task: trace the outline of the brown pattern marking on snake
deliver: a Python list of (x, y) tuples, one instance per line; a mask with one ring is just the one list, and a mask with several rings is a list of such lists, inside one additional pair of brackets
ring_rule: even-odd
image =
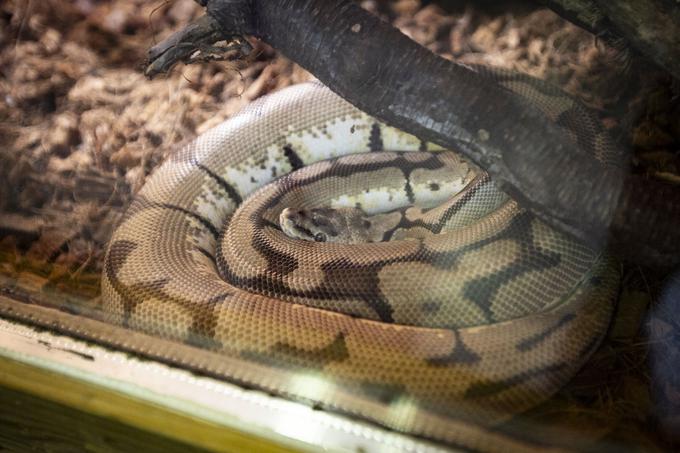
[[(381, 261), (377, 263), (363, 264), (358, 267), (354, 267), (357, 263), (347, 260), (331, 261), (320, 267), (324, 277), (317, 287), (311, 290), (295, 289), (286, 283), (284, 277), (291, 272), (297, 269), (298, 262), (296, 258), (285, 254), (271, 247), (270, 242), (263, 240), (256, 240), (250, 245), (254, 250), (267, 260), (266, 273), (250, 277), (242, 277), (235, 274), (226, 262), (218, 262), (222, 278), (230, 284), (262, 294), (275, 293), (288, 301), (301, 299), (322, 300), (358, 300), (374, 311), (378, 318), (384, 322), (393, 322), (392, 313), (392, 308), (380, 291), (378, 273), (387, 262)], [(407, 263), (411, 256), (403, 256), (397, 260)], [(360, 316), (358, 313), (347, 312), (347, 314)], [(218, 253), (219, 261), (222, 253)]]
[(490, 396), (507, 391), (530, 380), (561, 373), (568, 368), (568, 362), (559, 362), (544, 366), (540, 366), (528, 369), (518, 373), (505, 379), (497, 380), (480, 380), (470, 385), (465, 393), (464, 398), (469, 400), (490, 398)]
[(380, 123), (374, 122), (371, 126), (370, 136), (369, 139), (369, 143), (368, 143), (370, 151), (374, 152), (381, 151), (385, 149), (383, 144), (382, 135), (382, 129)]
[(288, 161), (291, 167), (292, 171), (294, 171), (304, 167), (305, 164), (291, 144), (285, 144), (282, 149), (284, 155)]
[[(230, 270), (229, 263), (219, 263), (225, 280), (238, 287), (244, 287), (256, 292), (271, 291), (291, 301), (302, 299), (321, 300), (360, 300), (384, 322), (394, 322), (393, 309), (381, 285), (380, 273), (386, 268), (397, 263), (420, 263), (430, 265), (435, 269), (448, 270), (455, 269), (462, 258), (467, 254), (504, 240), (516, 243), (519, 249), (517, 259), (502, 269), (466, 282), (463, 288), (463, 295), (479, 308), (489, 323), (494, 319), (491, 307), (495, 295), (506, 283), (531, 271), (543, 270), (559, 265), (561, 256), (553, 252), (545, 252), (535, 246), (531, 224), (536, 219), (527, 212), (522, 212), (510, 220), (508, 226), (486, 238), (452, 250), (426, 250), (424, 241), (413, 241), (417, 247), (412, 253), (398, 253), (385, 259), (369, 261), (353, 260), (343, 256), (336, 256), (319, 265), (323, 276), (314, 289), (296, 289), (284, 278), (298, 268), (298, 259), (292, 255), (276, 249), (273, 244), (256, 232), (250, 247), (267, 262), (266, 271), (250, 277), (238, 276)], [(447, 301), (429, 300), (430, 306), (436, 306)], [(452, 326), (434, 324), (430, 327), (448, 328)], [(261, 216), (250, 219), (257, 224)], [(355, 316), (361, 314), (349, 312)]]
[(478, 354), (466, 346), (462, 339), (458, 329), (451, 329), (455, 339), (452, 350), (449, 354), (442, 356), (428, 358), (426, 361), (430, 366), (440, 367), (464, 364), (473, 364), (478, 362), (482, 359)]
[(123, 325), (129, 328), (130, 320), (138, 306), (149, 300), (157, 300), (170, 304), (177, 304), (191, 313), (192, 322), (187, 333), (186, 343), (212, 349), (216, 349), (222, 346), (214, 338), (217, 319), (215, 312), (217, 306), (233, 294), (227, 292), (214, 296), (209, 300), (199, 304), (193, 301), (168, 294), (164, 289), (170, 278), (162, 278), (147, 282), (142, 282), (127, 286), (121, 283), (118, 276), (120, 271), (124, 267), (129, 256), (139, 245), (127, 240), (119, 240), (111, 244), (108, 252), (112, 258), (106, 260), (107, 265), (104, 270), (107, 279), (120, 295), (123, 311)]
[(122, 224), (134, 217), (140, 212), (144, 210), (153, 203), (143, 194), (138, 194), (130, 205), (125, 211), (122, 217), (121, 216), (120, 224)]
[(422, 228), (433, 234), (439, 234), (455, 214), (456, 214), (482, 189), (484, 185), (489, 183), (489, 175), (485, 173), (472, 181), (460, 195), (452, 198), (443, 205), (437, 206), (429, 210), (423, 209), (424, 213), (430, 214), (427, 219), (420, 216), (412, 220), (408, 216), (408, 207), (403, 211), (399, 223), (394, 227), (386, 231), (383, 235), (383, 241), (389, 241), (401, 230), (410, 230), (414, 228)]
[[(330, 261), (320, 267), (324, 275), (323, 279), (315, 290), (297, 290), (283, 280), (286, 276), (298, 269), (298, 258), (277, 249), (261, 234), (266, 222), (272, 223), (265, 212), (281, 204), (283, 198), (291, 193), (289, 186), (297, 187), (310, 185), (327, 180), (337, 174), (344, 174), (348, 177), (361, 177), (361, 174), (375, 175), (382, 171), (399, 171), (408, 183), (410, 172), (424, 168), (441, 169), (445, 165), (437, 155), (406, 155), (395, 153), (379, 161), (358, 165), (343, 162), (342, 159), (306, 178), (293, 181), (285, 180), (281, 183), (277, 191), (269, 197), (268, 201), (250, 214), (249, 220), (255, 227), (255, 233), (251, 234), (250, 249), (266, 263), (265, 268), (261, 274), (253, 276), (241, 275), (224, 258), (221, 240), (218, 246), (218, 266), (221, 270), (222, 278), (237, 287), (245, 287), (262, 295), (265, 289), (267, 294), (279, 294), (289, 297), (322, 300), (332, 300), (350, 299), (363, 301), (383, 321), (392, 322), (392, 310), (384, 297), (380, 295), (378, 273), (390, 260), (353, 267), (349, 261)], [(412, 255), (404, 254), (396, 259), (400, 262), (407, 262)], [(355, 279), (348, 279), (346, 275), (335, 275), (339, 272), (353, 272)], [(238, 219), (233, 219), (234, 223), (239, 223)]]
[(535, 348), (545, 341), (558, 330), (566, 325), (574, 319), (575, 319), (576, 315), (572, 313), (567, 313), (554, 324), (541, 331), (534, 334), (522, 340), (515, 345), (516, 349), (523, 352)]
[(130, 254), (139, 246), (135, 243), (127, 240), (118, 240), (109, 245), (108, 257), (104, 271), (108, 280), (120, 295), (123, 308), (123, 325), (127, 327), (131, 314), (137, 305), (142, 302), (141, 298), (136, 300), (128, 295), (135, 291), (142, 291), (146, 296), (152, 288), (160, 288), (166, 284), (169, 279), (165, 278), (143, 284), (139, 284), (129, 288), (121, 283), (118, 276), (122, 268), (126, 263)]
[(351, 160), (352, 156), (347, 156), (338, 159), (324, 169), (304, 178), (286, 177), (281, 181), (276, 194), (272, 195), (266, 204), (258, 210), (258, 214), (262, 215), (262, 211), (270, 209), (280, 204), (283, 197), (288, 196), (291, 188), (306, 186), (332, 178), (349, 177), (361, 173), (370, 176), (382, 170), (397, 171), (402, 174), (407, 185), (409, 184), (410, 176), (413, 171), (424, 169), (435, 170), (444, 168), (445, 164), (437, 154), (422, 155), (419, 159), (417, 153), (411, 153), (407, 156), (397, 153), (388, 153), (381, 160), (359, 164), (345, 163), (344, 160)]
[[(388, 158), (381, 156), (382, 160), (366, 164), (344, 163), (348, 156), (342, 158), (332, 165), (327, 165), (313, 174), (308, 174), (304, 177), (292, 178), (287, 178), (280, 182), (280, 186), (277, 191), (269, 197), (267, 204), (251, 214), (251, 220), (254, 224), (255, 229), (261, 228), (263, 221), (278, 222), (278, 212), (275, 208), (280, 205), (294, 204), (296, 191), (303, 187), (307, 187), (308, 192), (314, 192), (310, 187), (317, 183), (323, 184), (318, 191), (324, 190), (323, 181), (345, 179), (344, 186), (353, 186), (362, 187), (366, 178), (380, 176), (382, 172), (392, 172), (396, 174), (392, 177), (396, 179), (398, 174), (402, 175), (405, 182), (402, 187), (408, 198), (413, 199), (413, 191), (409, 186), (413, 174), (417, 174), (425, 167), (428, 172), (444, 171), (446, 165), (442, 159), (449, 156), (415, 153), (411, 153), (406, 156), (398, 153), (384, 153)], [(384, 178), (390, 178), (389, 174), (385, 173)], [(424, 179), (420, 175), (417, 180)]]
[(191, 158), (190, 162), (205, 173), (217, 183), (218, 185), (227, 195), (234, 203), (237, 206), (241, 204), (243, 200), (241, 196), (233, 185), (232, 185), (222, 177), (208, 168), (208, 167), (203, 164), (198, 162), (195, 158)]
[(581, 359), (590, 357), (600, 345), (602, 341), (602, 338), (596, 336), (592, 338), (587, 343), (583, 345), (578, 354), (578, 357)]
[(515, 262), (504, 269), (478, 278), (469, 280), (464, 286), (464, 295), (482, 310), (489, 322), (493, 320), (491, 305), (494, 296), (506, 283), (531, 271), (544, 270), (559, 265), (561, 258), (559, 254), (552, 252), (545, 253), (535, 246), (531, 224), (535, 219), (529, 212), (523, 211), (512, 219), (510, 224), (493, 236), (460, 248), (454, 252), (440, 253), (434, 252), (430, 259), (433, 266), (438, 267), (450, 268), (458, 260), (467, 253), (498, 241), (507, 240), (517, 243), (521, 249)]
[(276, 342), (266, 353), (257, 351), (245, 350), (240, 353), (241, 357), (265, 364), (272, 365), (285, 369), (312, 369), (321, 371), (331, 363), (339, 363), (348, 360), (350, 356), (345, 339), (345, 335), (340, 331), (329, 344), (316, 348), (307, 349), (284, 342)]
[(219, 231), (217, 226), (213, 225), (208, 219), (188, 209), (175, 205), (168, 203), (153, 203), (149, 205), (149, 208), (162, 208), (176, 211), (181, 213), (195, 220), (201, 224), (216, 240), (219, 236)]
[(380, 383), (373, 381), (366, 380), (359, 382), (358, 389), (370, 399), (376, 399), (383, 404), (388, 405), (393, 403), (403, 396), (408, 394), (408, 390), (404, 385)]
[(126, 211), (120, 222), (122, 224), (144, 211), (154, 209), (166, 209), (175, 211), (183, 214), (188, 217), (192, 218), (205, 228), (216, 240), (219, 236), (219, 226), (214, 225), (210, 220), (191, 210), (180, 206), (168, 203), (160, 203), (139, 195)]
[[(556, 266), (560, 263), (560, 256), (552, 252), (546, 253), (536, 248), (533, 238), (533, 232), (530, 224), (536, 219), (527, 212), (522, 212), (513, 218), (507, 226), (496, 234), (449, 252), (429, 251), (427, 260), (434, 268), (447, 269), (455, 267), (457, 262), (468, 253), (503, 240), (507, 240), (518, 244), (519, 250), (515, 262), (502, 269), (466, 282), (464, 286), (464, 296), (480, 308), (489, 322), (493, 320), (491, 305), (497, 292), (509, 281), (531, 271), (544, 270)], [(415, 256), (412, 261), (416, 261)]]

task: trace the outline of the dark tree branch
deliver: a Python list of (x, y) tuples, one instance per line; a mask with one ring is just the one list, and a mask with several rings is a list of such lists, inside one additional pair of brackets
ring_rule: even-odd
[[(175, 64), (180, 61), (188, 64), (198, 61), (213, 59), (216, 53), (225, 53), (232, 50), (238, 50), (241, 55), (245, 55), (251, 50), (248, 41), (240, 40), (238, 35), (230, 36), (224, 36), (218, 23), (210, 16), (202, 16), (179, 33), (177, 33), (150, 49), (148, 63), (145, 72), (149, 77), (166, 72)], [(225, 47), (216, 47), (211, 44), (223, 40), (237, 40), (232, 45)]]
[[(510, 92), (501, 88), (483, 74), (440, 58), (348, 0), (207, 0), (208, 17), (202, 20), (206, 31), (199, 35), (207, 39), (217, 29), (221, 29), (221, 40), (249, 34), (262, 39), (311, 72), (325, 84), (357, 107), (389, 124), (446, 147), (458, 150), (489, 172), (500, 187), (545, 221), (594, 247), (602, 247), (609, 240), (623, 253), (645, 263), (669, 265), (680, 262), (680, 205), (676, 191), (611, 168), (605, 169), (564, 137), (564, 132), (537, 110), (529, 108)], [(167, 52), (153, 52), (147, 74), (152, 75), (172, 64), (174, 56)], [(183, 31), (167, 40), (180, 49), (187, 43), (197, 49), (206, 42), (194, 42), (192, 34)]]
[(680, 3), (673, 0), (595, 0), (608, 19), (625, 39), (639, 52), (652, 60), (672, 74), (675, 78), (680, 79)]
[(625, 49), (630, 46), (670, 73), (676, 78), (680, 79), (680, 4), (671, 0), (538, 0), (562, 16), (603, 39), (607, 43), (620, 50)]

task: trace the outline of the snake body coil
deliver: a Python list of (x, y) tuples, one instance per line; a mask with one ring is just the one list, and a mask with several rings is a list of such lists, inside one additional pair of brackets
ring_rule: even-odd
[[(261, 99), (237, 116), (201, 136), (158, 169), (132, 203), (113, 236), (106, 257), (102, 287), (106, 309), (113, 322), (156, 335), (205, 347), (272, 367), (316, 373), (369, 398), (395, 403), (408, 399), (429, 410), (494, 423), (535, 405), (562, 387), (597, 347), (609, 322), (618, 275), (610, 259), (575, 242), (537, 220), (499, 192), (480, 171), (453, 155), (373, 120), (318, 84), (303, 84)], [(385, 236), (372, 243), (330, 244), (291, 238), (281, 231), (279, 220), (283, 209), (360, 205), (366, 212), (389, 211)], [(375, 152), (381, 149), (406, 152)]]

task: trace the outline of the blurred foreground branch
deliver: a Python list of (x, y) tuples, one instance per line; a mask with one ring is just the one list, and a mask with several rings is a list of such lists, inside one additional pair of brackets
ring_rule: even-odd
[(237, 46), (247, 35), (262, 39), (308, 70), (331, 89), (359, 108), (387, 123), (425, 139), (459, 151), (490, 173), (498, 185), (533, 213), (553, 226), (595, 248), (609, 244), (623, 256), (644, 264), (670, 266), (680, 263), (680, 192), (676, 188), (613, 168), (602, 168), (592, 157), (585, 154), (539, 111), (519, 102), (516, 96), (474, 70), (438, 57), (349, 0), (201, 0), (208, 14), (150, 50), (146, 75), (151, 76), (167, 70), (177, 61), (196, 61), (194, 53), (211, 47), (215, 41), (226, 40)]

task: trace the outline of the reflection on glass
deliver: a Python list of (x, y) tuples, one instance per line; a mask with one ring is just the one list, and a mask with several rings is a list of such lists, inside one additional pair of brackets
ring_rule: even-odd
[[(586, 448), (602, 442), (668, 445), (629, 406), (647, 407), (646, 389), (651, 385), (657, 416), (670, 434), (677, 429), (675, 350), (669, 339), (677, 335), (678, 278), (667, 280), (649, 315), (649, 341), (639, 332), (643, 313), (665, 274), (611, 261), (605, 250), (593, 250), (574, 242), (523, 211), (472, 164), (362, 115), (316, 84), (281, 93), (283, 88), (310, 80), (311, 76), (261, 44), (251, 61), (183, 67), (161, 79), (146, 81), (136, 66), (157, 32), (186, 22), (201, 9), (188, 1), (159, 7), (141, 2), (78, 2), (51, 9), (33, 1), (25, 9), (14, 3), (0, 5), (2, 70), (0, 113), (0, 296), (28, 305), (38, 305), (178, 341), (288, 377), (281, 394), (410, 432), (451, 442), (434, 421), (449, 418), (485, 427), (475, 435), (505, 432)], [(432, 51), (465, 64), (497, 67), (487, 75), (518, 96), (518, 103), (561, 126), (566, 137), (606, 164), (627, 165), (620, 151), (634, 145), (633, 171), (677, 183), (679, 132), (673, 82), (652, 69), (631, 75), (628, 55), (617, 53), (547, 10), (515, 5), (501, 11), (472, 5), (462, 10), (446, 10), (429, 2), (362, 2)], [(314, 441), (316, 435), (290, 418), (281, 419), (280, 432)], [(592, 112), (529, 76), (545, 80), (586, 101)], [(256, 203), (236, 212), (237, 205), (257, 192)], [(476, 139), (490, 140), (494, 131), (479, 130)], [(649, 342), (650, 370), (640, 345)], [(278, 101), (257, 101), (275, 90)], [(364, 151), (371, 152), (369, 161), (352, 160)], [(633, 107), (646, 113), (638, 118), (628, 113)], [(377, 154), (378, 149), (410, 153)]]

